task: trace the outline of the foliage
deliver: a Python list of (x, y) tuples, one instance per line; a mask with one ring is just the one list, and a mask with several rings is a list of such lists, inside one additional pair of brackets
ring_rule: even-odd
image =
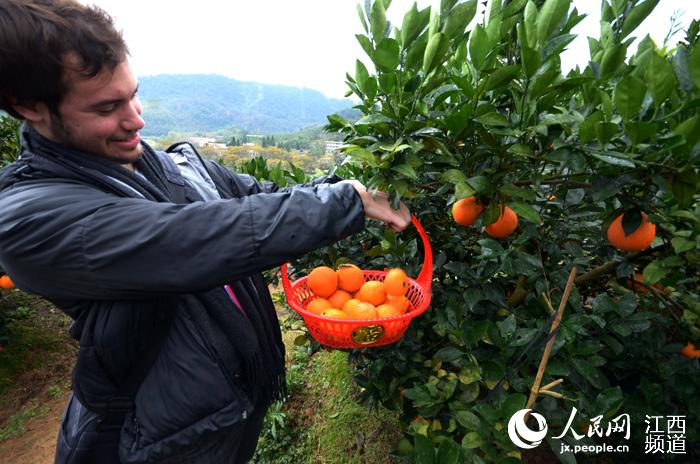
[[(612, 459), (644, 459), (644, 415), (685, 415), (687, 456), (699, 457), (700, 430), (694, 420), (700, 412), (699, 362), (677, 355), (686, 341), (699, 341), (700, 213), (697, 172), (700, 165), (700, 49), (697, 20), (690, 25), (684, 40), (672, 49), (660, 48), (647, 36), (632, 57), (626, 59), (634, 30), (653, 10), (656, 0), (603, 0), (600, 38), (589, 38), (590, 65), (562, 75), (559, 55), (576, 36), (571, 30), (584, 17), (566, 0), (492, 0), (471, 29), (465, 30), (477, 13), (477, 1), (442, 0), (438, 10), (410, 8), (399, 28), (386, 22), (387, 0), (376, 0), (358, 8), (364, 32), (356, 37), (377, 71), (372, 74), (360, 59), (346, 83), (360, 101), (361, 118), (353, 123), (338, 115), (329, 116), (327, 129), (342, 132), (346, 141), (344, 173), (364, 180), (369, 187), (390, 191), (395, 204), (405, 200), (426, 227), (436, 253), (432, 309), (413, 322), (402, 342), (389, 347), (354, 352), (354, 359), (364, 372), (358, 378), (368, 402), (379, 402), (402, 413), (406, 436), (398, 450), (420, 462), (501, 462), (521, 456), (504, 431), (511, 414), (525, 406), (541, 354), (542, 340), (551, 312), (542, 295), (558, 304), (569, 272), (574, 265), (580, 271), (542, 384), (563, 377), (564, 383), (557, 388), (564, 398), (540, 398), (534, 407), (546, 417), (551, 431), (562, 431), (574, 405), (582, 420), (603, 414), (606, 421), (623, 411), (631, 417), (630, 451)], [(343, 243), (312, 259), (329, 262), (344, 255), (376, 269), (395, 264), (417, 271), (422, 257), (410, 231), (400, 237), (375, 228), (351, 243)], [(657, 225), (657, 238), (651, 249), (632, 255), (615, 250), (605, 240), (606, 225), (623, 211), (633, 218), (627, 226), (634, 228), (644, 210)], [(488, 206), (474, 228), (456, 226), (449, 214), (451, 202), (475, 194)], [(502, 202), (514, 209), (521, 219), (517, 232), (502, 242), (488, 237), (480, 229), (495, 220)], [(634, 293), (621, 285), (638, 268), (649, 285), (661, 283), (669, 292)], [(570, 445), (596, 442), (589, 437), (578, 443), (569, 433), (564, 439)], [(549, 440), (552, 450), (559, 450), (558, 440)], [(574, 463), (573, 454), (559, 458)]]
[[(8, 115), (0, 113), (0, 166), (4, 166), (14, 161), (19, 153), (19, 132), (20, 122)], [(8, 344), (9, 336), (7, 327), (8, 321), (4, 313), (0, 310), (0, 356), (4, 346)], [(3, 273), (0, 268), (0, 275)]]
[(3, 166), (14, 161), (18, 155), (20, 150), (19, 133), (20, 121), (8, 115), (0, 113), (0, 164)]
[(297, 151), (288, 151), (277, 146), (243, 145), (245, 146), (231, 146), (224, 149), (211, 152), (205, 147), (201, 149), (202, 154), (210, 158), (216, 158), (224, 165), (233, 170), (239, 170), (240, 166), (255, 159), (260, 158), (271, 164), (284, 162), (286, 164), (290, 164), (298, 166), (307, 171), (313, 171), (315, 167), (328, 169), (335, 162), (333, 155), (315, 156), (310, 154)]
[(348, 100), (327, 98), (317, 90), (239, 81), (216, 75), (156, 75), (139, 77), (139, 91), (147, 124), (141, 132), (145, 136), (163, 136), (174, 130), (189, 132), (207, 132), (234, 126), (256, 134), (267, 133), (291, 132), (311, 125), (323, 123), (326, 114), (349, 108), (353, 104)]

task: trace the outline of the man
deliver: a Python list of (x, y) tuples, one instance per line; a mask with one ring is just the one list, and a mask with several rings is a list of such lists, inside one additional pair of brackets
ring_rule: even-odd
[(0, 4), (0, 108), (23, 120), (21, 158), (0, 172), (0, 263), (21, 289), (46, 297), (75, 320), (70, 333), (81, 342), (73, 377), (73, 392), (58, 435), (56, 463), (247, 463), (254, 451), (267, 405), (284, 393), (284, 350), (272, 301), (260, 272), (362, 230), (365, 216), (380, 220), (396, 230), (404, 230), (411, 218), (405, 206), (393, 211), (384, 193), (373, 197), (359, 182), (326, 177), (310, 185), (281, 189), (229, 171), (215, 163), (202, 161), (192, 147), (182, 143), (166, 153), (156, 152), (138, 138), (143, 125), (136, 80), (131, 71), (124, 41), (105, 12), (67, 0), (3, 0)]

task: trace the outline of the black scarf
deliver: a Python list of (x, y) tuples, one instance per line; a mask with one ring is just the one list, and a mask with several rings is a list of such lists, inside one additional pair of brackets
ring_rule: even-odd
[[(200, 300), (208, 314), (190, 314), (204, 325), (207, 319), (212, 320), (226, 334), (231, 345), (241, 358), (247, 383), (246, 389), (255, 402), (267, 404), (276, 399), (280, 399), (286, 394), (285, 385), (284, 350), (279, 324), (267, 286), (260, 274), (239, 278), (231, 286), (246, 314), (242, 314), (234, 305), (224, 288), (217, 288), (195, 294), (178, 295), (187, 300), (192, 298)], [(97, 186), (120, 197), (137, 197), (136, 192), (148, 201), (163, 202), (174, 202), (173, 184), (167, 181), (157, 154), (146, 144), (142, 142), (143, 155), (134, 165), (143, 177), (108, 159), (62, 146), (44, 138), (25, 123), (22, 128), (23, 152), (13, 172), (14, 177), (34, 178), (44, 176), (68, 178)], [(231, 197), (219, 189), (222, 198)]]

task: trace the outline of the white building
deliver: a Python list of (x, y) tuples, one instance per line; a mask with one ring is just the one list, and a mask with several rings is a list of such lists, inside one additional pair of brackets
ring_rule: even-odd
[(338, 152), (343, 145), (344, 147), (344, 142), (340, 141), (325, 141), (325, 152), (327, 153), (331, 153)]

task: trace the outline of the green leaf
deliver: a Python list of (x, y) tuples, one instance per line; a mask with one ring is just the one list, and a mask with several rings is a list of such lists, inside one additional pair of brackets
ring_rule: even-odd
[(418, 178), (417, 174), (414, 168), (408, 164), (400, 164), (395, 166), (393, 165), (391, 169), (409, 178), (414, 179)]
[(506, 184), (500, 188), (500, 192), (508, 197), (512, 197), (521, 198), (529, 202), (534, 202), (536, 199), (536, 193), (532, 190), (528, 188), (519, 188), (512, 184)]
[(608, 388), (600, 392), (595, 401), (597, 413), (604, 414), (606, 418), (610, 418), (615, 415), (624, 403), (624, 399), (621, 387), (617, 386)]
[(520, 65), (509, 65), (498, 68), (488, 78), (483, 91), (488, 91), (496, 88), (500, 86), (508, 83), (516, 77), (520, 71)]
[(585, 193), (586, 193), (585, 189), (579, 188), (573, 189), (567, 189), (565, 200), (567, 204), (572, 205), (576, 205), (580, 203), (585, 197)]
[(651, 51), (646, 64), (645, 79), (649, 87), (655, 106), (658, 107), (669, 97), (674, 89), (677, 85), (676, 77), (674, 73), (672, 64), (661, 56), (655, 51)]
[(594, 313), (603, 314), (616, 311), (617, 306), (613, 299), (609, 295), (602, 293), (595, 297), (592, 304), (592, 309)]
[(524, 12), (524, 17), (523, 22), (524, 26), (524, 30), (526, 37), (526, 43), (529, 47), (534, 49), (537, 44), (537, 32), (536, 25), (538, 13), (537, 7), (533, 1), (529, 0), (525, 7)]
[(538, 225), (541, 223), (541, 217), (529, 204), (518, 202), (515, 203), (508, 203), (508, 206), (515, 211), (518, 216), (527, 219), (532, 222)]
[(465, 410), (459, 410), (454, 415), (456, 421), (466, 429), (472, 431), (479, 430), (481, 423), (479, 419), (476, 415), (469, 411)]
[(383, 1), (379, 0), (375, 0), (372, 6), (370, 21), (370, 28), (372, 37), (375, 42), (379, 42), (384, 36), (387, 24), (386, 14)]
[(394, 121), (390, 118), (382, 114), (378, 113), (372, 113), (362, 118), (355, 122), (355, 125), (370, 125), (382, 123), (393, 123)]
[(426, 30), (419, 37), (409, 49), (407, 53), (406, 60), (406, 68), (412, 70), (416, 70), (422, 67), (424, 53), (427, 46), (429, 34)]
[(671, 184), (671, 189), (674, 197), (681, 208), (687, 208), (691, 206), (695, 194), (697, 190), (698, 180), (698, 175), (692, 167), (686, 167), (686, 168), (675, 174), (672, 179)]
[(624, 62), (627, 50), (627, 46), (623, 44), (615, 44), (605, 50), (600, 66), (600, 72), (601, 78), (605, 79), (615, 72)]
[(636, 116), (640, 111), (646, 91), (646, 86), (644, 81), (632, 75), (628, 75), (620, 81), (616, 86), (613, 95), (613, 100), (618, 111), (622, 118), (626, 121)]
[(654, 285), (670, 273), (670, 269), (664, 268), (662, 262), (658, 259), (651, 262), (644, 267), (643, 271), (644, 281), (650, 285)]
[(518, 410), (525, 408), (527, 402), (527, 398), (524, 394), (520, 393), (513, 393), (508, 396), (501, 407), (501, 416), (505, 418), (509, 418), (513, 416)]
[(689, 56), (686, 47), (681, 45), (677, 47), (676, 52), (673, 58), (673, 68), (681, 88), (685, 92), (689, 92), (693, 89), (694, 81), (691, 76), (690, 69)]
[(372, 167), (377, 167), (377, 161), (375, 155), (371, 152), (362, 148), (358, 147), (354, 147), (349, 149), (344, 152), (347, 157), (355, 163), (362, 165), (366, 164)]
[(628, 122), (624, 124), (626, 132), (633, 144), (637, 144), (646, 141), (658, 132), (658, 124), (652, 122), (633, 121), (635, 122)]
[(496, 126), (505, 127), (510, 126), (510, 122), (507, 117), (497, 112), (490, 112), (473, 119), (476, 121), (487, 126)]
[(363, 9), (359, 2), (356, 5), (357, 10), (359, 18), (360, 18), (365, 33), (369, 33), (369, 31), (367, 23), (365, 18), (365, 14)]
[(673, 247), (676, 254), (681, 254), (688, 251), (695, 249), (696, 247), (695, 243), (687, 240), (681, 237), (675, 237), (671, 239), (671, 243)]
[(541, 58), (539, 52), (531, 48), (526, 45), (521, 45), (521, 60), (527, 77), (530, 78), (535, 74), (541, 63)]
[(410, 10), (404, 15), (401, 32), (401, 44), (403, 49), (407, 49), (408, 47), (419, 34), (421, 32), (418, 12), (416, 3), (414, 2)]
[(473, 195), (477, 192), (466, 182), (460, 182), (455, 183), (455, 198), (456, 200), (468, 197)]
[(423, 435), (418, 434), (414, 436), (416, 454), (415, 463), (418, 464), (436, 464), (436, 460), (435, 449), (431, 441)]
[(601, 389), (607, 388), (610, 385), (604, 375), (595, 367), (591, 365), (587, 359), (579, 358), (573, 357), (575, 358), (571, 358), (571, 362), (576, 370), (592, 385), (596, 388)]
[(466, 177), (462, 171), (457, 169), (449, 169), (441, 174), (441, 180), (455, 184), (459, 182), (466, 182)]
[[(607, 144), (618, 131), (617, 124), (609, 122), (599, 122), (594, 125), (595, 134), (601, 145)], [(608, 160), (609, 157), (594, 154), (592, 155), (612, 164), (632, 167), (634, 166), (632, 162), (626, 160), (618, 161), (619, 159), (614, 159)]]
[(456, 5), (449, 13), (446, 19), (443, 27), (443, 31), (447, 39), (451, 40), (458, 35), (463, 34), (466, 28), (474, 17), (477, 10), (477, 0), (469, 0), (469, 1)]
[(360, 60), (356, 60), (356, 65), (355, 80), (362, 91), (366, 93), (365, 87), (367, 82), (369, 78), (369, 74), (364, 64)]
[(469, 40), (469, 52), (472, 63), (474, 65), (475, 69), (479, 71), (483, 69), (489, 50), (489, 41), (487, 33), (481, 24), (478, 24), (471, 32)]
[(622, 27), (620, 39), (623, 39), (637, 28), (648, 16), (653, 10), (659, 2), (659, 0), (647, 0), (638, 4), (627, 14)]
[(537, 17), (537, 44), (543, 44), (546, 40), (562, 22), (567, 15), (570, 4), (570, 0), (546, 0)]
[(696, 44), (690, 54), (689, 59), (689, 68), (690, 76), (697, 89), (700, 88), (700, 45)]
[(449, 438), (444, 439), (438, 449), (437, 464), (458, 464), (460, 459), (461, 450), (459, 445)]
[(478, 432), (468, 432), (463, 438), (461, 445), (464, 448), (468, 449), (472, 449), (477, 448), (483, 444), (483, 440), (480, 436)]
[(430, 37), (424, 53), (423, 60), (423, 71), (425, 75), (429, 72), (439, 64), (439, 60), (442, 56), (438, 56), (442, 41), (446, 40), (443, 33), (439, 32)]
[(378, 44), (374, 53), (373, 60), (380, 69), (384, 71), (393, 71), (399, 65), (399, 59), (400, 47), (397, 41), (392, 38), (383, 38)]
[(623, 296), (619, 299), (618, 310), (618, 314), (623, 317), (627, 317), (634, 313), (637, 308), (637, 300), (636, 296), (632, 293), (628, 293)]
[(374, 51), (373, 47), (370, 40), (367, 36), (361, 34), (357, 34), (356, 37), (361, 46), (367, 55), (371, 58), (373, 57)]
[(435, 358), (447, 362), (452, 362), (457, 360), (465, 356), (465, 353), (453, 346), (448, 346), (441, 349), (435, 354)]
[(604, 117), (603, 113), (600, 111), (596, 111), (588, 116), (579, 126), (579, 136), (580, 142), (584, 144), (592, 141), (596, 137), (595, 126), (599, 122), (603, 121)]
[(483, 192), (489, 189), (489, 178), (486, 176), (475, 176), (467, 179), (467, 183), (471, 186), (478, 192)]

